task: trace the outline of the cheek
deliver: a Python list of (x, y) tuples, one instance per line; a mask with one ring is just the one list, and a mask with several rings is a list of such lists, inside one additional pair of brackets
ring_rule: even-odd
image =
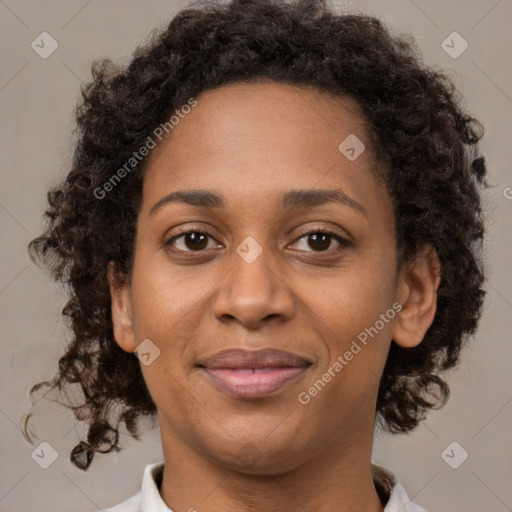
[(147, 259), (147, 266), (141, 258), (134, 268), (132, 283), (132, 296), (134, 316), (134, 325), (137, 338), (150, 338), (161, 344), (167, 345), (178, 338), (176, 332), (186, 332), (197, 319), (197, 315), (203, 306), (205, 291), (209, 286), (205, 279), (191, 279), (178, 270), (170, 268), (161, 258), (155, 258), (151, 261)]
[[(380, 378), (390, 347), (394, 311), (382, 295), (370, 290), (355, 287), (350, 294), (350, 289), (344, 288), (322, 304), (331, 309), (330, 315), (326, 316), (327, 328), (322, 326), (329, 356), (328, 360), (324, 360), (302, 390), (302, 403), (309, 400), (304, 406), (308, 408), (308, 420), (314, 427), (335, 431), (342, 426), (347, 429), (354, 428), (361, 422), (363, 416), (369, 414), (373, 416)], [(383, 314), (386, 321), (381, 320)]]
[(134, 267), (132, 282), (133, 328), (137, 344), (149, 339), (154, 346), (154, 353), (158, 355), (150, 365), (141, 365), (142, 372), (154, 401), (159, 405), (162, 401), (175, 402), (174, 397), (178, 396), (184, 377), (183, 359), (190, 340), (198, 326), (199, 318), (203, 313), (205, 284), (200, 286), (195, 280), (192, 284), (190, 279), (183, 279), (178, 272), (172, 273), (153, 262), (143, 266), (144, 261), (140, 260)]
[[(308, 304), (311, 320), (317, 330), (322, 333), (329, 355), (328, 360), (324, 360), (309, 384), (313, 394), (318, 393), (319, 397), (311, 400), (315, 402), (312, 409), (331, 408), (349, 410), (367, 410), (369, 402), (375, 399), (381, 373), (385, 363), (389, 349), (395, 312), (392, 307), (394, 300), (394, 282), (393, 261), (384, 260), (376, 253), (373, 258), (369, 253), (367, 258), (362, 258), (336, 273), (336, 276), (324, 281), (322, 286), (308, 286), (310, 300)], [(326, 383), (324, 388), (319, 379)]]
[(375, 263), (361, 259), (345, 269), (340, 269), (330, 277), (320, 280), (315, 283), (308, 282), (304, 284), (303, 296), (307, 297), (308, 313), (313, 321), (318, 320), (320, 326), (326, 323), (331, 329), (331, 334), (339, 334), (341, 341), (346, 341), (354, 338), (365, 329), (370, 327), (391, 307), (394, 300), (395, 289), (394, 284), (394, 274), (389, 265)]

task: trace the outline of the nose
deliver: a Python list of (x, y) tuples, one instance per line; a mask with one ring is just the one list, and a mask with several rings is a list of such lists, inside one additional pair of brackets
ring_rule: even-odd
[(290, 320), (295, 314), (295, 303), (292, 291), (283, 274), (271, 260), (267, 251), (263, 251), (254, 261), (245, 259), (234, 251), (231, 270), (221, 282), (220, 287), (213, 301), (213, 311), (216, 317), (223, 322), (236, 321), (248, 328), (253, 329), (261, 327), (271, 321), (276, 322)]

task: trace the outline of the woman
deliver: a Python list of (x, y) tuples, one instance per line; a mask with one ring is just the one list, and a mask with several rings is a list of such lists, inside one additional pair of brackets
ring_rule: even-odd
[(393, 36), (373, 17), (335, 14), (321, 1), (280, 2), (236, 0), (225, 5), (205, 4), (184, 10), (122, 69), (107, 61), (97, 64), (77, 111), (78, 139), (72, 168), (64, 182), (49, 193), (46, 233), (31, 243), (32, 254), (46, 260), (55, 278), (69, 283), (70, 299), (63, 312), (70, 318), (74, 336), (49, 387), (61, 389), (78, 382), (84, 394), (84, 402), (72, 405), (77, 418), (90, 423), (88, 438), (72, 450), (71, 460), (85, 470), (96, 452), (117, 451), (118, 429), (124, 425), (135, 438), (138, 417), (157, 414), (165, 460), (146, 467), (141, 492), (109, 511), (277, 510), (420, 511), (391, 472), (370, 462), (375, 423), (391, 433), (412, 431), (430, 408), (443, 406), (450, 390), (438, 373), (456, 365), (463, 342), (476, 330), (483, 300), (483, 273), (478, 255), (483, 229), (479, 192), (487, 169), (476, 149), (482, 134), (478, 122), (461, 109), (450, 81), (440, 72), (422, 66), (411, 41)]

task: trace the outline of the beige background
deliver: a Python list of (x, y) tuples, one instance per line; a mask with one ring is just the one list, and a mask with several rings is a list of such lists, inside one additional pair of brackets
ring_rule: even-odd
[[(70, 156), (72, 110), (79, 96), (80, 81), (89, 78), (91, 60), (104, 55), (125, 61), (137, 43), (142, 42), (152, 28), (163, 24), (187, 2), (150, 0), (144, 1), (54, 0), (43, 2), (24, 0), (0, 0), (0, 131), (1, 162), (0, 221), (2, 228), (0, 279), (1, 336), (0, 461), (0, 508), (1, 512), (37, 510), (41, 512), (82, 512), (102, 509), (126, 499), (138, 490), (144, 465), (162, 459), (158, 430), (148, 430), (141, 443), (122, 438), (123, 452), (97, 457), (88, 472), (81, 472), (69, 463), (69, 452), (81, 432), (67, 412), (45, 400), (36, 423), (38, 436), (52, 445), (60, 456), (48, 469), (41, 469), (30, 456), (35, 448), (24, 441), (19, 429), (20, 415), (28, 408), (27, 389), (34, 383), (52, 376), (66, 333), (60, 315), (65, 297), (28, 258), (25, 245), (39, 233), (46, 190), (66, 171)], [(435, 1), (417, 0), (371, 1), (338, 3), (353, 10), (365, 10), (386, 20), (396, 32), (411, 32), (418, 40), (426, 63), (448, 69), (464, 94), (471, 111), (486, 126), (486, 138), (481, 147), (490, 168), (490, 188), (485, 196), (489, 230), (486, 258), (489, 269), (488, 298), (480, 329), (463, 356), (462, 366), (449, 377), (453, 395), (445, 409), (432, 413), (414, 433), (406, 437), (377, 436), (374, 460), (393, 469), (414, 500), (431, 512), (503, 512), (512, 510), (512, 449), (510, 437), (512, 413), (510, 319), (512, 315), (512, 274), (510, 267), (512, 220), (512, 199), (506, 199), (506, 187), (512, 187), (511, 161), (512, 121), (511, 38), (512, 1), (508, 0)], [(33, 51), (30, 43), (45, 30), (59, 42), (58, 50), (45, 60)], [(441, 42), (455, 30), (469, 42), (469, 48), (457, 59), (450, 58), (441, 47)], [(458, 469), (451, 469), (440, 455), (452, 441), (457, 441), (470, 455)]]

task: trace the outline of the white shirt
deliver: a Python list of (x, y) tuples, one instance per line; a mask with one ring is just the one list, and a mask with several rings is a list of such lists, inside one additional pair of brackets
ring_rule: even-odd
[[(136, 494), (122, 503), (107, 509), (103, 512), (173, 512), (164, 502), (160, 496), (159, 489), (164, 466), (164, 462), (147, 465), (144, 471), (141, 490)], [(425, 510), (417, 505), (413, 504), (409, 499), (404, 488), (400, 484), (395, 476), (388, 470), (384, 467), (372, 464), (372, 472), (375, 485), (379, 492), (382, 500), (387, 496), (387, 501), (384, 512), (425, 512)]]

